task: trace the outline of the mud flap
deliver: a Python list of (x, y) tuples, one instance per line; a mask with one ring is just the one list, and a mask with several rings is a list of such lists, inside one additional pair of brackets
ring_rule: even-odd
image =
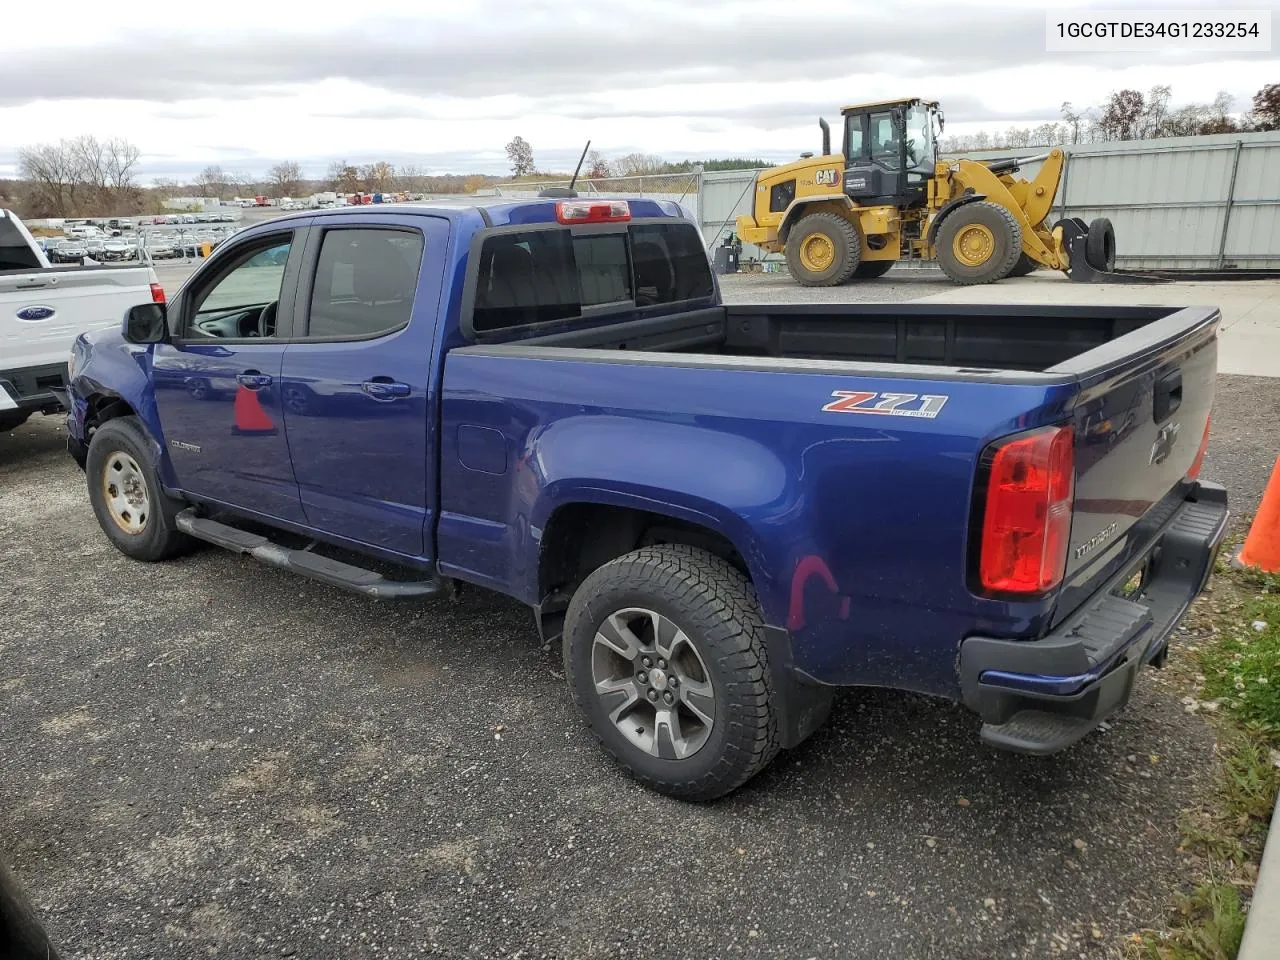
[(1073, 282), (1094, 283), (1128, 283), (1155, 284), (1174, 282), (1169, 278), (1112, 271), (1107, 271), (1103, 266), (1090, 263), (1087, 253), (1089, 228), (1081, 218), (1063, 218), (1054, 225), (1054, 229), (1062, 228), (1063, 245), (1069, 256), (1068, 276)]

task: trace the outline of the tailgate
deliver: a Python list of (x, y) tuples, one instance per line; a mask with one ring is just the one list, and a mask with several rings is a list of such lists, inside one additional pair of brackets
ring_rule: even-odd
[(1076, 486), (1065, 579), (1054, 620), (1062, 620), (1106, 581), (1143, 553), (1167, 524), (1193, 484), (1191, 478), (1198, 470), (1214, 397), (1220, 312), (1208, 309), (1185, 309), (1077, 358), (1095, 367), (1081, 375), (1081, 392), (1074, 410)]
[(155, 275), (149, 267), (123, 267), (51, 269), (18, 274), (0, 274), (0, 368), (11, 370), (66, 362), (74, 339), (79, 333), (119, 327), (128, 308), (152, 300), (150, 285)]

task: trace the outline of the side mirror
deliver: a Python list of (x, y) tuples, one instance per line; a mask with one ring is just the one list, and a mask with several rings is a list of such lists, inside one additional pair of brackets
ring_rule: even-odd
[(945, 116), (942, 110), (940, 108), (937, 112), (938, 121), (939, 125), (939, 130), (940, 134), (943, 130), (945, 125)]
[(168, 338), (167, 311), (165, 304), (155, 303), (144, 303), (133, 306), (126, 312), (123, 323), (123, 336), (126, 341), (137, 344), (150, 344), (166, 342)]

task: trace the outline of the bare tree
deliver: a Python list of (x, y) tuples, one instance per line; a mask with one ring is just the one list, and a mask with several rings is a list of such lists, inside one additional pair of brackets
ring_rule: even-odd
[(75, 211), (76, 195), (79, 184), (79, 171), (71, 152), (64, 141), (58, 145), (46, 144), (20, 149), (18, 156), (20, 176), (31, 184), (31, 200), (33, 208), (60, 217), (68, 216)]
[(665, 172), (666, 162), (659, 156), (641, 153), (631, 153), (618, 158), (614, 165), (617, 175), (622, 176), (645, 176), (659, 174)]
[(426, 171), (418, 165), (409, 164), (400, 166), (397, 172), (393, 186), (400, 190), (411, 193), (417, 193), (424, 192), (424, 182), (426, 178)]
[(531, 145), (520, 136), (515, 136), (506, 146), (506, 152), (515, 177), (528, 176), (535, 171), (534, 157)]
[(610, 177), (612, 173), (610, 164), (599, 150), (591, 150), (588, 154), (586, 160), (587, 172), (586, 176), (590, 179), (601, 179)]
[(1080, 142), (1080, 136), (1083, 117), (1081, 113), (1074, 108), (1070, 101), (1064, 101), (1061, 106), (1061, 113), (1070, 135), (1070, 142), (1074, 144)]
[(1106, 139), (1127, 140), (1137, 139), (1139, 135), (1139, 122), (1144, 110), (1144, 97), (1138, 90), (1124, 89), (1111, 94), (1104, 108), (1099, 124)]
[(1265, 131), (1280, 129), (1280, 83), (1273, 83), (1264, 87), (1255, 94), (1252, 100), (1252, 110), (1250, 116), (1253, 127), (1258, 130)]
[(374, 193), (386, 192), (390, 190), (395, 178), (395, 168), (390, 163), (383, 161), (362, 165), (359, 169), (359, 174), (366, 191)]
[(331, 190), (343, 193), (354, 193), (360, 189), (360, 174), (357, 168), (345, 160), (333, 161), (329, 166), (326, 179)]
[(298, 193), (302, 178), (302, 173), (299, 163), (292, 161), (283, 161), (268, 169), (266, 177), (267, 181), (275, 197), (291, 197)]
[(231, 181), (229, 176), (220, 165), (210, 165), (203, 169), (193, 182), (193, 186), (199, 195), (227, 199), (231, 190)]

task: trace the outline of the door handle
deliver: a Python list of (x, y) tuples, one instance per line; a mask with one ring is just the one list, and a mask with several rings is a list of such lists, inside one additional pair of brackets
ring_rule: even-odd
[(262, 388), (271, 385), (273, 381), (272, 377), (268, 375), (264, 375), (255, 370), (249, 370), (237, 375), (236, 380), (242, 385), (249, 389), (254, 390)]
[(377, 377), (361, 383), (361, 390), (376, 400), (388, 400), (400, 397), (408, 397), (411, 392), (411, 387), (407, 384), (393, 381), (388, 378)]
[(56, 278), (51, 278), (47, 280), (32, 280), (20, 282), (15, 285), (15, 289), (20, 290), (39, 289), (48, 286), (56, 285)]

